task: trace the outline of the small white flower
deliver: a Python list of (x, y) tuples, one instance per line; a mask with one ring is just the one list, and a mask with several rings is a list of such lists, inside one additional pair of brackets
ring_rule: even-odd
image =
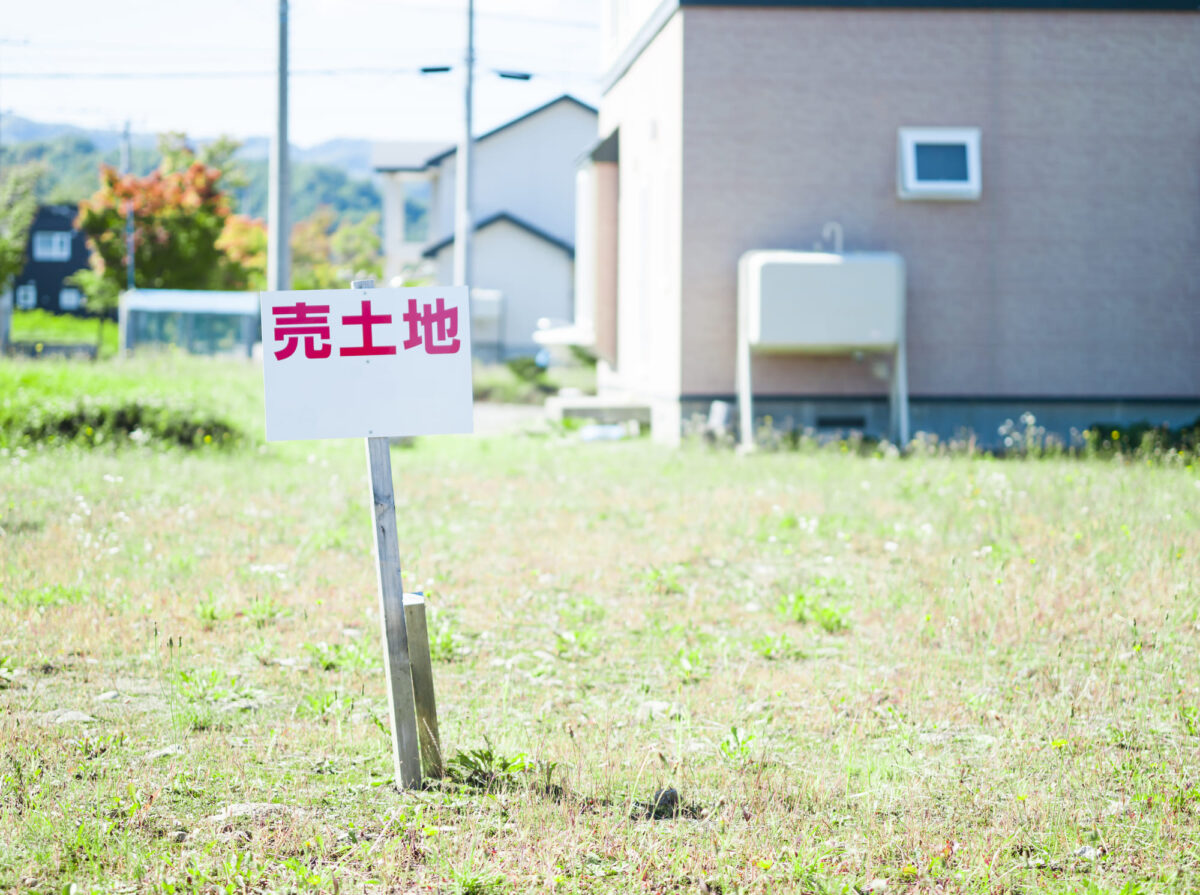
[(885, 551), (890, 552), (896, 552), (898, 549), (898, 543), (893, 541), (887, 541), (883, 544)]

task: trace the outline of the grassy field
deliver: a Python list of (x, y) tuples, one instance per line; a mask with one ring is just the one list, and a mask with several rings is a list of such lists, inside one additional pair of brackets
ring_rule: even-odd
[(96, 318), (85, 318), (64, 314), (54, 314), (44, 310), (18, 310), (13, 313), (11, 335), (12, 341), (32, 343), (83, 344), (96, 344), (98, 335), (101, 335), (99, 352), (102, 358), (116, 356), (118, 329), (115, 321), (106, 320), (101, 324)]
[[(456, 776), (419, 793), (393, 789), (363, 445), (344, 441), (262, 445), (256, 430), (235, 449), (5, 449), (0, 462), (0, 890), (66, 891), (675, 892), (822, 892), (1135, 893), (1200, 891), (1200, 471), (1186, 461), (857, 457), (832, 449), (742, 456), (696, 446), (669, 452), (643, 440), (593, 445), (558, 436), (426, 439), (392, 453), (406, 584), (429, 597), (441, 730)], [(110, 368), (206, 397), (251, 430), (259, 424), (258, 371), (242, 365)], [(651, 810), (657, 791), (675, 789), (678, 811)]]

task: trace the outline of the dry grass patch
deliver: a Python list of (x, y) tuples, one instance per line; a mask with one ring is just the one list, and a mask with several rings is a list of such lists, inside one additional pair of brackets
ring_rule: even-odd
[[(821, 453), (740, 457), (701, 449), (667, 452), (642, 442), (587, 446), (563, 439), (429, 439), (393, 454), (405, 582), (429, 597), (441, 726), (448, 753), (463, 753), (456, 778), (414, 794), (392, 789), (363, 454), (358, 443), (279, 445), (225, 453), (52, 451), (0, 458), (0, 743), (0, 888), (188, 891), (683, 892), (1156, 892), (1200, 889), (1200, 476), (1193, 467), (1071, 460), (864, 459)], [(664, 789), (675, 790), (678, 811), (647, 810)]]

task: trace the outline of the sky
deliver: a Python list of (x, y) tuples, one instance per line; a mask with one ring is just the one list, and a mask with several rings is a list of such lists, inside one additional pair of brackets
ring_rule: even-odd
[[(0, 112), (46, 122), (66, 122), (94, 129), (119, 130), (128, 119), (134, 132), (183, 131), (194, 137), (270, 135), (274, 127), (275, 72), (278, 0), (104, 0), (0, 0)], [(341, 137), (377, 140), (457, 139), (463, 116), (461, 66), (450, 74), (420, 75), (420, 66), (461, 64), (466, 40), (466, 0), (289, 0), (290, 141), (302, 147)], [(601, 0), (476, 0), (475, 132), (480, 133), (566, 91), (593, 105), (598, 99)], [(495, 69), (531, 72), (528, 82), (497, 77)]]

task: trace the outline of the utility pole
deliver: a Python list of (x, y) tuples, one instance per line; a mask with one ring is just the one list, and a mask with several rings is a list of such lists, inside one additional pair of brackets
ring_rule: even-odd
[[(127, 263), (127, 290), (132, 292), (135, 288), (135, 252), (134, 229), (134, 216), (132, 200), (127, 200), (125, 212), (125, 228)], [(131, 173), (132, 156), (131, 141), (131, 125), (128, 119), (125, 123), (121, 155), (121, 167), (122, 173), (127, 175)]]
[(469, 285), (472, 277), (471, 260), (472, 221), (471, 208), (471, 193), (473, 169), (472, 99), (474, 68), (473, 34), (474, 28), (474, 0), (467, 0), (467, 37), (464, 61), (464, 126), (457, 154), (454, 273), (454, 285)]
[(279, 17), (277, 73), (276, 128), (271, 147), (269, 165), (268, 245), (267, 289), (273, 291), (290, 289), (289, 204), (290, 183), (288, 130), (288, 0), (279, 0)]

